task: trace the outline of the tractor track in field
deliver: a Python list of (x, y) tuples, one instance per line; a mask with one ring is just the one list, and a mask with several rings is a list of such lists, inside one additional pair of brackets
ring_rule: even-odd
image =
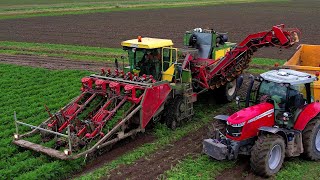
[[(180, 139), (165, 146), (153, 153), (145, 157), (141, 158), (137, 160), (132, 164), (128, 165), (123, 165), (113, 170), (106, 176), (101, 178), (102, 179), (118, 180), (123, 179), (156, 179), (166, 171), (169, 170), (177, 164), (188, 156), (198, 155), (198, 154), (202, 153), (202, 140), (207, 137), (208, 131), (208, 123), (200, 128), (187, 134), (187, 135)], [(228, 105), (223, 108), (216, 109), (216, 114), (229, 114), (233, 111)], [(212, 103), (212, 98), (207, 99), (201, 98), (204, 103)], [(196, 119), (192, 120), (196, 122)], [(208, 115), (211, 116), (212, 114)]]
[(115, 159), (125, 154), (146, 143), (150, 143), (154, 141), (155, 137), (148, 131), (144, 133), (140, 133), (134, 138), (127, 138), (114, 145), (110, 151), (106, 152), (97, 158), (89, 162), (83, 167), (81, 171), (74, 174), (73, 174), (71, 178), (73, 179), (77, 177), (79, 177), (96, 169), (103, 166), (106, 163), (110, 162)]
[(26, 55), (6, 55), (0, 54), (0, 63), (2, 63), (20, 65), (50, 69), (55, 69), (64, 70), (68, 69), (79, 70), (84, 70), (96, 72), (100, 71), (101, 68), (112, 67), (114, 67), (114, 64), (110, 62), (85, 61), (81, 60), (71, 60), (60, 57), (46, 57), (42, 56)]
[(202, 147), (202, 139), (206, 138), (207, 131), (207, 127), (205, 126), (194, 132), (190, 133), (186, 136), (179, 140), (168, 145), (145, 157), (139, 159), (132, 164), (128, 165), (122, 165), (116, 169), (112, 170), (108, 176), (101, 178), (104, 179), (109, 179), (113, 180), (122, 179), (156, 179), (160, 175), (167, 170), (169, 170), (178, 163), (182, 160), (188, 156), (197, 154), (201, 153)]

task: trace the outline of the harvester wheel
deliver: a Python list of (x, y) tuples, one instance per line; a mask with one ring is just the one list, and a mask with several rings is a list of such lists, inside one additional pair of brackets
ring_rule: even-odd
[(227, 127), (226, 123), (223, 123), (225, 122), (219, 120), (215, 120), (214, 122), (209, 125), (208, 130), (208, 134), (207, 134), (209, 138), (215, 139), (219, 139), (220, 136), (217, 134), (217, 130), (218, 131), (224, 135), (226, 134), (226, 127)]
[(237, 83), (236, 79), (228, 83), (223, 86), (217, 89), (216, 92), (217, 93), (216, 96), (220, 103), (230, 102), (235, 98), (237, 90)]
[(254, 145), (252, 149), (250, 163), (251, 167), (256, 174), (267, 177), (271, 176), (275, 174), (279, 171), (282, 166), (285, 156), (285, 144), (284, 140), (281, 136), (274, 134), (265, 134), (267, 135), (263, 135), (259, 136)]
[(181, 125), (182, 121), (182, 116), (185, 109), (185, 104), (182, 98), (178, 96), (178, 97), (175, 98), (172, 103), (171, 102), (167, 109), (167, 113), (165, 119), (166, 117), (166, 125), (173, 130), (174, 130)]
[(320, 160), (320, 115), (319, 115), (309, 122), (303, 132), (303, 144), (305, 152), (304, 153), (307, 158), (311, 160)]

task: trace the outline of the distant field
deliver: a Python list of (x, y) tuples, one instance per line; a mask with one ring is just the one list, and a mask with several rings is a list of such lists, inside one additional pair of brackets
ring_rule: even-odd
[(287, 0), (221, 0), (199, 0), (195, 1), (191, 0), (140, 0), (136, 1), (130, 0), (97, 0), (93, 1), (85, 0), (57, 0), (49, 1), (27, 0), (2, 0), (0, 3), (0, 19), (4, 19), (23, 18), (39, 16), (53, 16), (71, 14), (81, 14), (99, 12), (120, 11), (134, 9), (146, 9), (163, 8), (186, 7), (195, 6), (214, 5), (230, 3), (239, 3), (262, 2), (268, 2), (272, 1), (277, 2), (289, 1)]

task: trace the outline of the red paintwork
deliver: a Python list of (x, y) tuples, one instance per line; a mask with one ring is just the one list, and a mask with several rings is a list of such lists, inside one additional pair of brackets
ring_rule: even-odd
[(146, 89), (144, 97), (142, 104), (142, 108), (141, 127), (144, 128), (145, 128), (153, 116), (157, 111), (160, 107), (165, 101), (171, 90), (171, 88), (169, 84), (167, 82), (166, 84), (162, 84), (155, 86)]
[(108, 81), (99, 79), (95, 81), (96, 87), (98, 89), (102, 90), (102, 92), (106, 92), (107, 88)]
[(91, 90), (92, 89), (92, 85), (94, 80), (92, 78), (88, 77), (84, 77), (83, 79), (82, 77), (81, 83), (82, 81), (82, 86), (81, 90), (84, 91)]
[(318, 102), (313, 102), (315, 103), (308, 104), (299, 115), (294, 126), (294, 129), (302, 131), (311, 119), (312, 119), (320, 113), (320, 103)]
[[(249, 36), (235, 47), (230, 50), (223, 58), (217, 60), (209, 59), (198, 59), (191, 61), (192, 66), (193, 78), (198, 80), (200, 85), (204, 88), (209, 89), (209, 82), (217, 76), (220, 78), (222, 78), (218, 76), (226, 77), (227, 73), (231, 69), (236, 65), (236, 57), (254, 47), (257, 49), (269, 45), (274, 46), (289, 47), (294, 44), (292, 36), (293, 32), (300, 32), (296, 29), (286, 30), (284, 29), (284, 25), (279, 25), (277, 26), (273, 26), (272, 30), (249, 35)], [(278, 39), (281, 44), (273, 44), (273, 39)], [(254, 43), (252, 43), (254, 39)]]
[(233, 140), (239, 141), (247, 139), (252, 137), (257, 136), (260, 127), (265, 126), (269, 126), (269, 127), (273, 126), (275, 121), (274, 118), (274, 112), (269, 115), (264, 116), (250, 123), (248, 121), (256, 117), (269, 110), (275, 109), (273, 105), (269, 103), (261, 103), (241, 110), (235, 113), (228, 117), (227, 121), (230, 125), (235, 124), (239, 124), (243, 122), (246, 122), (243, 127), (241, 136), (237, 137), (234, 137), (227, 135), (227, 137)]

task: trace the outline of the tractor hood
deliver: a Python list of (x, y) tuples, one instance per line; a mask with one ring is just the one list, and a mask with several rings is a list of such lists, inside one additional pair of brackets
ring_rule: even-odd
[(229, 125), (240, 125), (241, 123), (242, 127), (244, 125), (246, 121), (252, 121), (252, 122), (260, 118), (260, 116), (263, 117), (264, 113), (266, 113), (272, 109), (272, 111), (274, 107), (272, 104), (268, 103), (263, 103), (256, 105), (245, 108), (233, 114), (227, 118), (227, 121)]

